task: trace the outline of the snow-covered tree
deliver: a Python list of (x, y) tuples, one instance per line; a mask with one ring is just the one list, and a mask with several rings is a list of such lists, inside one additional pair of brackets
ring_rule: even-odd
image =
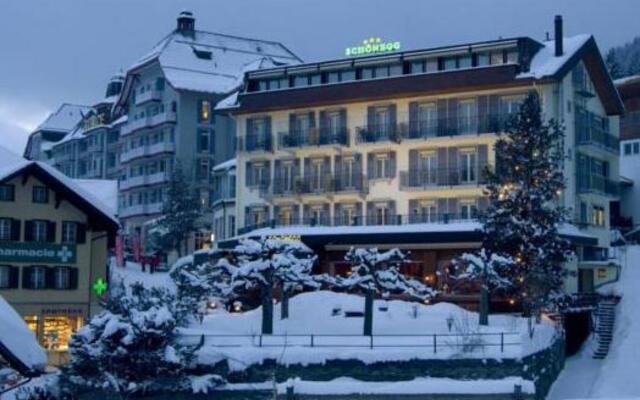
[(481, 284), (479, 315), (479, 325), (488, 325), (489, 303), (489, 294), (494, 291), (501, 290), (507, 290), (512, 287), (512, 282), (508, 277), (513, 266), (513, 260), (509, 257), (502, 256), (495, 253), (490, 254), (483, 248), (475, 253), (464, 253), (456, 263), (458, 267), (462, 267), (462, 271), (455, 278), (459, 280), (472, 281), (477, 281)]
[(612, 47), (607, 53), (605, 59), (605, 63), (610, 74), (613, 79), (618, 79), (624, 76), (624, 72), (623, 68), (618, 60), (617, 54)]
[(482, 247), (490, 258), (493, 254), (513, 260), (510, 268), (495, 269), (500, 279), (510, 281), (510, 296), (522, 302), (525, 312), (538, 313), (544, 307), (551, 306), (561, 293), (564, 279), (567, 274), (565, 264), (571, 254), (570, 243), (558, 233), (558, 227), (567, 221), (567, 211), (560, 202), (565, 183), (563, 172), (564, 155), (563, 148), (564, 130), (560, 124), (553, 120), (544, 123), (537, 93), (532, 91), (524, 100), (519, 111), (508, 122), (506, 132), (500, 135), (495, 145), (496, 169), (487, 171), (488, 181), (487, 191), (490, 199), (489, 206), (481, 216), (484, 237)]
[(176, 162), (172, 172), (162, 211), (163, 215), (158, 221), (157, 231), (161, 237), (156, 239), (163, 249), (169, 251), (174, 250), (178, 252), (178, 255), (182, 255), (183, 246), (188, 238), (197, 228), (196, 223), (200, 213), (200, 203), (188, 181), (185, 177), (180, 163)]
[(406, 260), (406, 255), (396, 248), (381, 253), (377, 248), (351, 248), (345, 256), (345, 260), (351, 265), (350, 275), (339, 282), (341, 287), (352, 290), (359, 290), (365, 293), (365, 308), (364, 335), (371, 335), (373, 328), (373, 302), (376, 295), (386, 298), (391, 294), (402, 294), (421, 299), (429, 299), (435, 295), (436, 291), (418, 280), (407, 277), (400, 272), (400, 267)]
[(116, 394), (123, 398), (147, 392), (183, 390), (191, 385), (186, 370), (199, 346), (189, 347), (178, 343), (176, 332), (180, 318), (175, 308), (175, 298), (168, 290), (159, 288), (146, 289), (139, 282), (126, 289), (120, 282), (105, 304), (105, 310), (93, 318), (72, 337), (69, 344), (71, 363), (65, 367), (66, 376), (72, 384), (89, 389), (102, 389)]
[(233, 251), (233, 260), (231, 261), (226, 257), (219, 262), (229, 268), (229, 264), (236, 264), (231, 277), (230, 292), (234, 293), (259, 289), (262, 308), (262, 334), (273, 334), (273, 292), (275, 288), (280, 288), (283, 295), (282, 309), (283, 317), (288, 316), (288, 296), (293, 287), (300, 286), (317, 289), (323, 284), (320, 279), (311, 275), (312, 268), (317, 258), (310, 249), (302, 243), (295, 241), (263, 238), (259, 240), (246, 239), (240, 242)]

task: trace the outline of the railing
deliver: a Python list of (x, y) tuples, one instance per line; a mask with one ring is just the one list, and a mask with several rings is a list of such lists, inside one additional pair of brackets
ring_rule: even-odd
[(595, 146), (616, 154), (619, 152), (619, 139), (615, 136), (611, 135), (603, 126), (601, 118), (581, 108), (576, 108), (576, 125), (575, 129), (576, 139), (576, 144), (581, 145)]
[(151, 127), (159, 125), (165, 123), (176, 123), (176, 112), (165, 112), (150, 116), (143, 117), (138, 119), (129, 119), (125, 125), (121, 129), (121, 136), (125, 136), (136, 131), (147, 127)]
[(216, 201), (230, 199), (235, 199), (235, 196), (236, 192), (235, 187), (227, 187), (229, 188), (218, 189), (214, 190), (212, 196), (214, 200), (212, 201)]
[(435, 355), (439, 351), (452, 350), (456, 351), (463, 350), (469, 351), (494, 349), (502, 353), (509, 348), (518, 348), (522, 345), (520, 333), (516, 332), (496, 332), (492, 333), (467, 333), (461, 334), (453, 333), (415, 334), (381, 334), (369, 335), (345, 334), (296, 334), (284, 335), (280, 334), (270, 335), (227, 334), (181, 335), (184, 344), (197, 343), (204, 338), (204, 345), (214, 347), (239, 347), (276, 348), (289, 347), (322, 348), (403, 348), (430, 349)]
[(163, 153), (172, 152), (176, 149), (174, 143), (168, 142), (160, 142), (153, 144), (142, 146), (122, 152), (120, 155), (120, 161), (124, 163), (136, 158), (150, 156)]
[(138, 105), (151, 101), (160, 101), (162, 97), (162, 93), (161, 91), (153, 90), (148, 90), (143, 93), (137, 93), (135, 99), (135, 104)]
[(487, 183), (486, 169), (487, 163), (469, 168), (448, 168), (448, 167), (429, 169), (417, 169), (400, 172), (400, 190), (413, 189), (426, 189), (438, 186), (475, 185), (479, 185)]
[(283, 221), (277, 218), (266, 220), (260, 223), (248, 225), (238, 230), (239, 235), (245, 234), (257, 229), (270, 228), (274, 229), (278, 228), (296, 226), (314, 227), (319, 226), (331, 227), (358, 226), (398, 226), (429, 223), (445, 224), (461, 222), (477, 221), (477, 214), (472, 215), (457, 213), (434, 213), (424, 214), (418, 213), (406, 215), (390, 213), (382, 216), (375, 215), (365, 216), (360, 215), (354, 216), (349, 219), (342, 216), (314, 218), (293, 216), (287, 221)]
[(406, 124), (402, 123), (396, 124), (386, 123), (388, 124), (371, 124), (356, 128), (357, 135), (356, 140), (357, 143), (362, 143), (393, 142), (399, 142), (401, 139), (401, 134), (402, 130), (406, 129)]
[(285, 197), (309, 194), (322, 195), (330, 195), (342, 193), (366, 193), (368, 189), (366, 177), (362, 174), (352, 174), (351, 176), (339, 175), (324, 175), (317, 178), (308, 175), (303, 178), (299, 176), (289, 179), (276, 179), (272, 181), (270, 185), (262, 188), (262, 195), (278, 197)]
[(311, 128), (307, 130), (290, 130), (287, 132), (280, 132), (278, 138), (278, 147), (282, 149), (287, 148), (293, 148), (307, 146), (338, 145), (349, 146), (349, 130), (344, 128), (333, 131), (326, 129)]
[(577, 187), (579, 193), (597, 193), (610, 196), (615, 196), (619, 195), (619, 185), (618, 183), (603, 176), (591, 174), (581, 173), (577, 175)]
[(245, 143), (244, 150), (248, 152), (257, 151), (272, 151), (272, 134), (260, 133), (262, 134), (249, 133), (244, 137)]

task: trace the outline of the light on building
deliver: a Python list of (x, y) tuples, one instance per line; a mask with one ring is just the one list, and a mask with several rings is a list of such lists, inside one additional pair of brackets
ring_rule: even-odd
[(211, 233), (210, 238), (210, 240), (212, 243), (215, 242), (215, 233)]
[(513, 306), (515, 304), (515, 300), (512, 298), (508, 300), (509, 304)]
[(241, 312), (242, 310), (242, 302), (238, 301), (235, 301), (233, 304), (233, 308), (234, 312)]

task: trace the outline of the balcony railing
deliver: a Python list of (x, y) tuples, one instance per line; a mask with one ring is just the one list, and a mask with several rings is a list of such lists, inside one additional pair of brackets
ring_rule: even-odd
[(603, 176), (590, 174), (577, 174), (577, 188), (579, 193), (595, 193), (610, 196), (619, 196), (619, 184), (616, 182)]
[(245, 143), (244, 149), (248, 152), (261, 151), (271, 151), (273, 147), (272, 139), (272, 135), (264, 133), (257, 134), (253, 133), (249, 133), (244, 137)]
[(407, 126), (403, 123), (398, 123), (394, 124), (389, 123), (385, 124), (371, 124), (357, 128), (357, 137), (356, 139), (357, 143), (367, 143), (390, 142), (399, 142), (402, 136), (402, 131), (406, 130)]
[(280, 132), (278, 138), (279, 148), (292, 148), (308, 146), (337, 145), (349, 146), (349, 131), (345, 128), (334, 131), (326, 129), (311, 128), (307, 130), (290, 130), (287, 132)]
[(135, 99), (135, 104), (138, 105), (144, 104), (144, 103), (152, 101), (160, 101), (162, 98), (162, 92), (157, 90), (149, 90), (142, 93), (137, 93)]
[(440, 186), (475, 185), (487, 184), (487, 179), (486, 172), (487, 164), (482, 165), (477, 165), (470, 168), (465, 168), (461, 167), (455, 168), (449, 168), (419, 169), (404, 171), (400, 172), (400, 190), (415, 189), (425, 189)]
[(364, 216), (360, 215), (351, 217), (338, 216), (334, 217), (325, 216), (315, 217), (307, 216), (303, 217), (295, 216), (291, 216), (284, 221), (282, 217), (268, 220), (261, 223), (249, 225), (239, 229), (238, 234), (240, 235), (245, 234), (257, 229), (268, 228), (279, 228), (293, 226), (320, 227), (375, 226), (401, 226), (406, 225), (431, 223), (436, 224), (445, 224), (462, 222), (477, 221), (477, 215), (466, 215), (458, 213), (435, 213), (430, 215), (414, 214), (409, 215), (393, 214), (376, 215)]
[(328, 175), (315, 178), (311, 176), (295, 177), (292, 179), (276, 179), (269, 184), (262, 187), (262, 196), (284, 197), (306, 195), (331, 195), (345, 193), (354, 193), (363, 194), (367, 192), (368, 188), (368, 183), (365, 176), (361, 174), (353, 174), (349, 175)]
[(165, 172), (159, 172), (153, 174), (130, 177), (120, 182), (120, 190), (126, 190), (135, 187), (157, 184), (167, 182), (170, 180), (170, 175)]
[(176, 149), (174, 143), (168, 142), (158, 142), (150, 145), (142, 146), (122, 152), (120, 156), (120, 160), (123, 164), (133, 159), (141, 157), (148, 157), (159, 154), (172, 152)]
[(125, 125), (121, 129), (121, 136), (125, 136), (141, 129), (152, 127), (160, 125), (164, 123), (176, 123), (176, 113), (172, 112), (165, 112), (158, 114), (137, 119), (129, 119)]
[(575, 131), (576, 137), (576, 144), (586, 146), (596, 146), (609, 152), (617, 154), (619, 151), (619, 138), (613, 135), (603, 128), (601, 121), (596, 121), (593, 115), (585, 111), (581, 112), (576, 112), (576, 127)]

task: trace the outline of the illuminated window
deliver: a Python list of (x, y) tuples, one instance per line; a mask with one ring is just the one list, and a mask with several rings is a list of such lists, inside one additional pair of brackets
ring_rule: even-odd
[(39, 332), (38, 329), (38, 316), (26, 316), (25, 315), (24, 320), (28, 328), (29, 328), (37, 337)]
[(200, 103), (199, 121), (202, 122), (208, 122), (210, 118), (210, 102), (206, 100), (202, 100)]
[(592, 208), (592, 224), (596, 226), (604, 226), (605, 224), (605, 212), (604, 207), (600, 206), (593, 205)]
[(83, 318), (78, 316), (52, 316), (50, 317), (44, 317), (43, 323), (42, 344), (47, 350), (54, 351), (64, 351), (68, 350), (68, 343), (71, 336), (83, 325)]

